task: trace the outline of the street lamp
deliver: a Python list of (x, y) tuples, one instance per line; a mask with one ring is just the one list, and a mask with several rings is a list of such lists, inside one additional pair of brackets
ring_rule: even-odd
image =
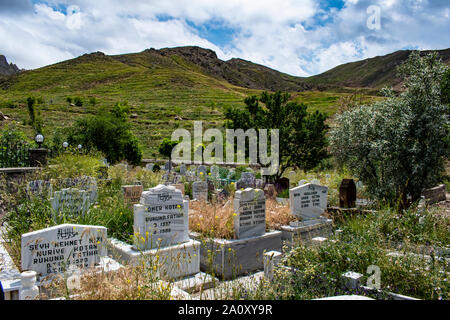
[(65, 150), (68, 146), (69, 145), (68, 142), (63, 142), (63, 148), (65, 148)]
[(79, 143), (78, 148), (78, 149), (80, 153), (82, 149), (82, 145), (80, 144)]
[(41, 148), (41, 144), (42, 144), (44, 140), (44, 136), (41, 134), (37, 134), (35, 138), (35, 140), (38, 144), (39, 148)]

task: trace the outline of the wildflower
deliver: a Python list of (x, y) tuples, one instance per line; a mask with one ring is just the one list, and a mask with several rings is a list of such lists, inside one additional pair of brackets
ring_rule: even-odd
[(233, 217), (236, 217), (237, 215), (237, 213), (233, 213)]
[(177, 208), (181, 208), (181, 205), (177, 205)]

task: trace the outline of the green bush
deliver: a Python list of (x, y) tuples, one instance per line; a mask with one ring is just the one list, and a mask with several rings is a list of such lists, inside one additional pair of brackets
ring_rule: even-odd
[(80, 107), (83, 106), (83, 100), (79, 97), (75, 97), (74, 100), (73, 99), (75, 105)]
[(28, 149), (30, 145), (26, 136), (24, 132), (19, 129), (15, 126), (5, 125), (0, 132), (0, 167), (24, 167), (29, 165), (28, 160)]
[(437, 59), (436, 55), (420, 57), (418, 53), (412, 53), (408, 62), (399, 69), (405, 80), (406, 91), (397, 98), (386, 90), (389, 99), (367, 106), (361, 106), (337, 116), (336, 126), (331, 133), (331, 149), (339, 164), (347, 166), (358, 179), (362, 180), (367, 187), (368, 192), (378, 199), (393, 205), (407, 206), (407, 195), (415, 202), (420, 196), (424, 188), (431, 187), (440, 182), (443, 169), (444, 157), (449, 156), (448, 122), (449, 107), (440, 104), (440, 81), (445, 68)]
[(111, 112), (101, 110), (99, 114), (95, 116), (90, 116), (77, 120), (73, 127), (72, 127), (67, 141), (72, 145), (82, 144), (83, 148), (89, 151), (95, 149), (104, 153), (109, 163), (114, 164), (124, 160), (128, 161), (134, 165), (139, 165), (142, 158), (142, 149), (137, 139), (131, 131), (131, 127), (127, 120), (127, 110), (117, 103)]

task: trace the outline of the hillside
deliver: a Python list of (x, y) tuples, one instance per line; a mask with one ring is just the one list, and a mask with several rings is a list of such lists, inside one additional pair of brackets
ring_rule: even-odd
[[(340, 66), (321, 75), (309, 78), (298, 78), (242, 59), (220, 60), (213, 51), (196, 47), (149, 49), (136, 53), (109, 56), (99, 52), (89, 54), (34, 70), (26, 70), (0, 79), (0, 111), (15, 123), (19, 124), (31, 137), (34, 133), (27, 124), (28, 118), (26, 100), (29, 95), (40, 98), (38, 108), (44, 124), (44, 135), (51, 137), (57, 128), (68, 127), (77, 119), (87, 114), (96, 114), (99, 108), (109, 108), (118, 102), (127, 102), (131, 108), (130, 117), (135, 132), (144, 148), (144, 157), (152, 157), (157, 151), (157, 146), (162, 139), (169, 136), (177, 128), (182, 127), (191, 130), (194, 120), (203, 120), (205, 128), (223, 126), (223, 110), (229, 106), (243, 106), (243, 99), (250, 94), (258, 94), (263, 90), (279, 90), (291, 92), (293, 101), (306, 103), (311, 111), (321, 110), (331, 115), (335, 113), (341, 98), (350, 96), (356, 89), (342, 87), (366, 88), (362, 92), (385, 83), (396, 83), (393, 77), (395, 66), (408, 57), (408, 52), (401, 52)], [(81, 107), (68, 102), (67, 97), (79, 97), (84, 101)], [(378, 98), (362, 94), (358, 99), (369, 101)]]
[[(396, 67), (407, 60), (412, 51), (408, 50), (402, 50), (390, 54), (341, 65), (321, 74), (304, 79), (311, 85), (317, 84), (324, 85), (329, 85), (345, 87), (360, 87), (380, 89), (385, 86), (393, 86), (398, 89), (401, 81), (396, 75)], [(437, 51), (443, 62), (450, 64), (450, 49)], [(431, 51), (423, 51), (422, 54), (426, 54)]]

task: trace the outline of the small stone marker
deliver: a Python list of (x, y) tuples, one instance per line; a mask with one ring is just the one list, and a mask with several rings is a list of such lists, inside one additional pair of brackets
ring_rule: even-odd
[(64, 224), (24, 234), (22, 236), (22, 248), (21, 252), (22, 270), (32, 270), (41, 276), (45, 276), (49, 274), (64, 272), (70, 265), (74, 265), (80, 268), (87, 268), (99, 263), (101, 256), (106, 256), (107, 252), (106, 246), (107, 230), (105, 227), (70, 224)]
[(321, 214), (325, 211), (327, 207), (327, 203), (328, 187), (309, 183), (304, 185), (296, 187), (297, 188), (290, 189), (290, 203), (291, 213), (295, 216), (304, 220), (308, 220), (319, 219)]
[(145, 168), (145, 170), (152, 171), (153, 171), (154, 164), (152, 163), (148, 163)]
[(182, 183), (178, 184), (172, 184), (172, 186), (173, 186), (177, 189), (181, 191), (183, 196), (184, 196), (185, 192), (185, 185)]
[(135, 247), (141, 250), (160, 248), (189, 241), (188, 230), (188, 220), (189, 202), (183, 199), (181, 191), (172, 186), (159, 185), (151, 189), (142, 193), (140, 204), (134, 205), (134, 243)]
[(172, 165), (170, 161), (167, 161), (164, 166), (164, 170), (167, 171), (172, 171)]
[(276, 190), (274, 185), (272, 184), (267, 184), (264, 188), (265, 197), (274, 199), (276, 196)]
[(207, 201), (208, 195), (208, 183), (205, 181), (197, 181), (192, 183), (192, 195), (193, 199)]
[(36, 285), (37, 275), (35, 271), (25, 271), (21, 273), (21, 287), (19, 290), (19, 300), (35, 300), (39, 295), (39, 289)]
[(301, 186), (307, 183), (307, 180), (302, 179), (302, 181), (301, 179), (298, 183), (298, 186)]
[(91, 200), (93, 198), (91, 192), (74, 188), (64, 189), (54, 192), (53, 196), (50, 200), (55, 216), (59, 216), (61, 213), (66, 214), (70, 216), (78, 216), (83, 215), (87, 213), (92, 203)]
[(123, 185), (122, 188), (124, 195), (124, 199), (127, 204), (135, 204), (139, 203), (143, 190), (143, 186), (141, 185)]
[(220, 174), (219, 167), (215, 165), (214, 165), (212, 166), (211, 166), (210, 170), (211, 174), (211, 178), (214, 180), (216, 180), (220, 179)]
[(266, 208), (264, 192), (259, 189), (246, 188), (248, 189), (236, 191), (234, 203), (234, 210), (237, 215), (234, 219), (235, 234), (238, 239), (254, 237), (260, 236), (265, 234), (266, 226), (266, 214), (265, 210)]
[(197, 167), (197, 176), (200, 177), (205, 178), (207, 174), (207, 170), (205, 166), (203, 165), (201, 165)]
[(356, 186), (354, 180), (350, 179), (343, 179), (340, 185), (339, 190), (339, 207), (344, 208), (352, 208), (356, 207)]
[(52, 196), (52, 185), (50, 181), (39, 180), (29, 181), (27, 188), (27, 194), (40, 195), (48, 198)]
[(180, 173), (181, 175), (185, 175), (187, 170), (186, 167), (186, 165), (185, 164), (181, 164), (180, 167)]
[(290, 188), (290, 183), (288, 178), (284, 177), (283, 177), (279, 179), (275, 182), (275, 187), (278, 194), (279, 194), (285, 190)]

